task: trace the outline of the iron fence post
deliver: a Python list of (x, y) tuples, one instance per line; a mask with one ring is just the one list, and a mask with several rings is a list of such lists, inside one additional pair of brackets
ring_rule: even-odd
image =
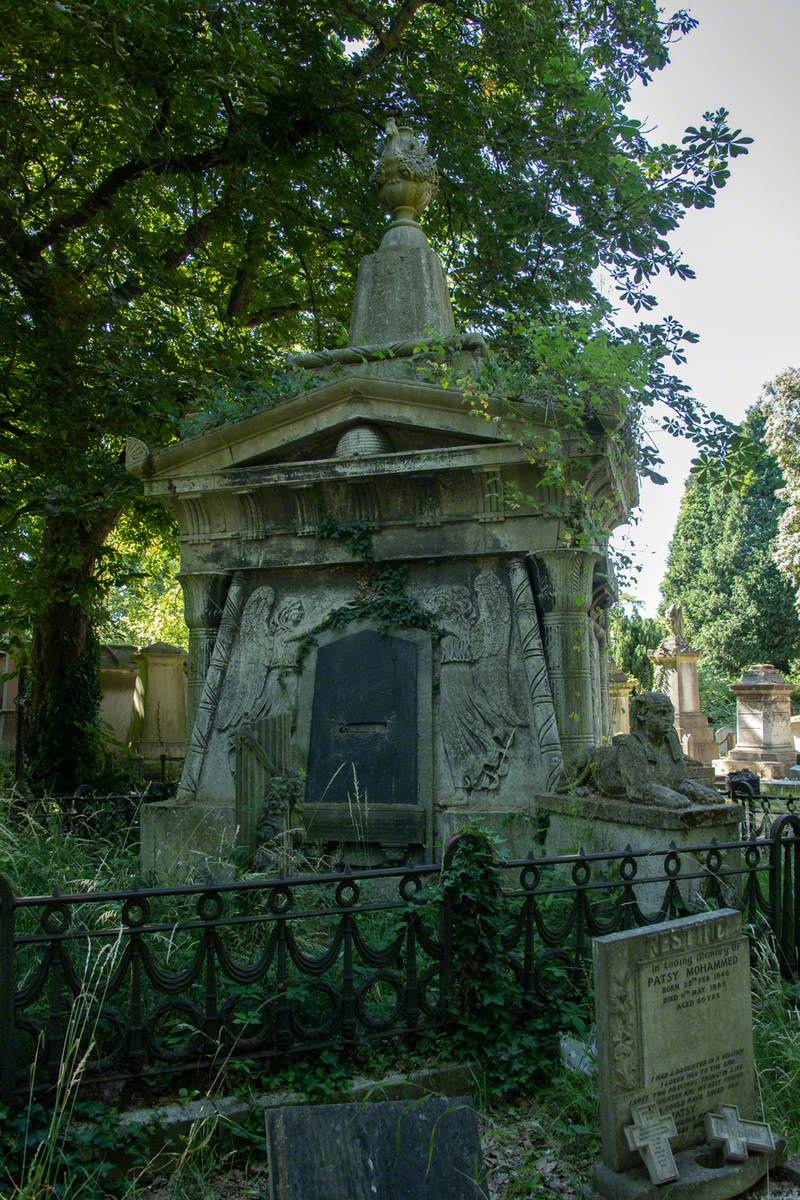
[[(800, 961), (800, 817), (793, 814), (783, 814), (774, 821), (770, 830), (770, 863), (771, 867), (770, 888), (770, 906), (773, 934), (775, 938), (782, 973), (792, 979), (797, 978)], [(790, 840), (783, 838), (788, 828), (791, 834)]]
[(11, 1113), (14, 1105), (16, 1085), (15, 1044), (15, 984), (14, 941), (14, 897), (10, 882), (5, 876), (0, 875), (0, 1101)]

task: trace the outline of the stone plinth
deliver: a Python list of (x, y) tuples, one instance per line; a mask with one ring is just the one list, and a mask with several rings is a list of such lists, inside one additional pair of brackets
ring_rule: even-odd
[(791, 695), (795, 687), (786, 681), (779, 671), (770, 664), (758, 664), (749, 668), (731, 689), (737, 697), (737, 743), (727, 756), (714, 762), (716, 769), (723, 774), (746, 767), (767, 779), (781, 779), (787, 776), (790, 768), (796, 764), (797, 758), (791, 724)]
[(611, 735), (630, 732), (630, 698), (637, 684), (636, 678), (615, 667), (609, 670), (608, 683), (610, 702), (610, 715)]
[[(693, 805), (684, 809), (671, 809), (595, 795), (554, 793), (536, 796), (536, 825), (539, 842), (547, 856), (575, 854), (579, 848), (587, 854), (624, 851), (628, 849), (653, 851), (652, 857), (637, 859), (636, 899), (647, 913), (660, 907), (666, 884), (649, 884), (647, 880), (664, 874), (663, 861), (672, 845), (679, 853), (686, 847), (739, 840), (739, 824), (744, 814), (740, 806), (721, 800), (720, 805)], [(702, 886), (702, 880), (681, 881), (681, 877), (702, 870), (703, 863), (694, 855), (681, 853), (681, 870), (676, 878), (685, 900), (695, 899)], [(729, 850), (722, 853), (724, 866), (734, 868), (739, 865), (738, 850)]]
[(162, 760), (167, 778), (176, 778), (186, 751), (186, 690), (186, 653), (183, 649), (163, 643), (156, 643), (142, 649), (137, 657), (138, 672), (143, 710), (143, 717), (138, 749), (141, 756), (143, 773), (148, 778), (162, 778)]

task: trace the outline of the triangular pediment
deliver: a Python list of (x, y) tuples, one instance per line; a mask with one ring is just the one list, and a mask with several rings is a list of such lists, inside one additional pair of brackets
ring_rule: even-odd
[(389, 451), (404, 452), (478, 443), (495, 444), (505, 440), (497, 427), (483, 415), (471, 414), (461, 392), (412, 381), (390, 380), (350, 375), (325, 384), (291, 400), (156, 452), (129, 458), (128, 468), (137, 474), (173, 478), (262, 464), (324, 459), (332, 456), (341, 435), (360, 422), (380, 428), (387, 441)]

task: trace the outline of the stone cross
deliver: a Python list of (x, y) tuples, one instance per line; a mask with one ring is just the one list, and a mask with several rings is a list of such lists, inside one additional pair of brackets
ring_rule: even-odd
[(630, 1150), (638, 1150), (647, 1168), (651, 1181), (656, 1185), (678, 1180), (679, 1174), (669, 1141), (677, 1136), (676, 1124), (672, 1115), (662, 1116), (656, 1104), (646, 1103), (631, 1106), (631, 1113), (634, 1124), (625, 1128), (625, 1134)]
[(720, 1114), (708, 1113), (705, 1117), (706, 1134), (710, 1144), (722, 1148), (725, 1159), (742, 1162), (747, 1160), (749, 1149), (762, 1153), (768, 1153), (776, 1150), (776, 1140), (768, 1124), (740, 1119), (738, 1107), (734, 1105), (720, 1105)]

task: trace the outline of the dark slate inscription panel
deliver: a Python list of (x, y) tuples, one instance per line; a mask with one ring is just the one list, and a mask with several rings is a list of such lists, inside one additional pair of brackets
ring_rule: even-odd
[(318, 649), (306, 788), (307, 803), (345, 803), (355, 796), (354, 771), (361, 799), (376, 804), (417, 804), (417, 647), (413, 642), (371, 631), (364, 631), (339, 639)]
[(478, 1200), (486, 1196), (476, 1115), (468, 1099), (433, 1098), (422, 1100), (280, 1108), (267, 1113), (266, 1121), (271, 1200)]

